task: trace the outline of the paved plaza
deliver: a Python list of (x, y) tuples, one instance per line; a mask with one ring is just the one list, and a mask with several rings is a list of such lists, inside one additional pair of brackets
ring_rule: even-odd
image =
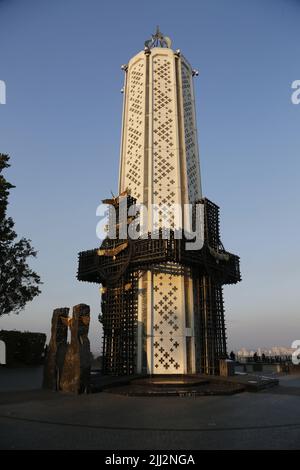
[(40, 390), (41, 369), (8, 369), (0, 368), (0, 449), (103, 449), (112, 450), (137, 449), (300, 449), (300, 375), (280, 376), (280, 386), (256, 393), (246, 392), (230, 396), (198, 397), (129, 397), (102, 392), (88, 395), (75, 396)]

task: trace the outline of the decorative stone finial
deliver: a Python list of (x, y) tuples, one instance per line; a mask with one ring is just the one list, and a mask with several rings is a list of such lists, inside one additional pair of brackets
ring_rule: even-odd
[(159, 26), (157, 26), (155, 34), (152, 34), (152, 35), (151, 39), (145, 41), (145, 48), (149, 49), (155, 47), (163, 47), (170, 48), (172, 43), (171, 39), (168, 37), (163, 35), (159, 29)]

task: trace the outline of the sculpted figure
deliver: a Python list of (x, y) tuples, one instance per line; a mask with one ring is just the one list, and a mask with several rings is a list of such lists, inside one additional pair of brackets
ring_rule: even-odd
[(60, 389), (63, 391), (77, 393), (85, 393), (89, 392), (91, 362), (90, 353), (90, 343), (88, 337), (90, 318), (90, 309), (88, 305), (80, 304), (73, 307), (73, 317), (69, 322), (71, 333), (71, 341), (68, 345), (65, 357), (62, 374), (60, 380)]
[(68, 322), (69, 308), (58, 308), (53, 311), (51, 332), (51, 336), (46, 356), (44, 368), (43, 387), (52, 390), (59, 390), (60, 388), (59, 384), (67, 349)]

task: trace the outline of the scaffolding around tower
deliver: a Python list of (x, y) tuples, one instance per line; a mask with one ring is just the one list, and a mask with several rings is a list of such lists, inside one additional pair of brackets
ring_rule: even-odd
[[(170, 239), (164, 239), (162, 229), (156, 239), (151, 239), (151, 232), (148, 237), (135, 240), (125, 239), (105, 239), (100, 248), (79, 253), (78, 280), (102, 284), (101, 322), (103, 327), (103, 365), (104, 373), (110, 375), (131, 375), (137, 373), (138, 361), (138, 309), (139, 281), (145, 273), (165, 273), (169, 276), (177, 276), (186, 273), (192, 279), (194, 300), (195, 356), (196, 365), (194, 372), (209, 374), (219, 374), (219, 360), (226, 358), (226, 332), (224, 314), (222, 286), (226, 284), (234, 284), (240, 281), (239, 257), (226, 251), (221, 242), (219, 234), (219, 206), (204, 198), (194, 203), (204, 205), (204, 244), (202, 250), (185, 250), (185, 239), (176, 239), (174, 231), (170, 231)], [(147, 374), (147, 355), (142, 353), (143, 372)], [(135, 198), (126, 195), (128, 207), (135, 203)], [(118, 216), (113, 221), (117, 234), (120, 227)], [(119, 198), (115, 198), (113, 205), (119, 215)], [(187, 374), (194, 371), (187, 363)], [(145, 350), (145, 341), (141, 348)], [(145, 330), (141, 336), (147, 335)], [(133, 219), (128, 215), (128, 221)]]

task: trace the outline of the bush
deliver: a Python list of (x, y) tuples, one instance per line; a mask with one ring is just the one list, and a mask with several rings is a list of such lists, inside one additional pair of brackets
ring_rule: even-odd
[(46, 339), (46, 335), (43, 333), (23, 332), (12, 330), (13, 331), (1, 330), (0, 333), (0, 340), (4, 341), (6, 345), (6, 363), (8, 366), (25, 365), (38, 365), (42, 363)]

